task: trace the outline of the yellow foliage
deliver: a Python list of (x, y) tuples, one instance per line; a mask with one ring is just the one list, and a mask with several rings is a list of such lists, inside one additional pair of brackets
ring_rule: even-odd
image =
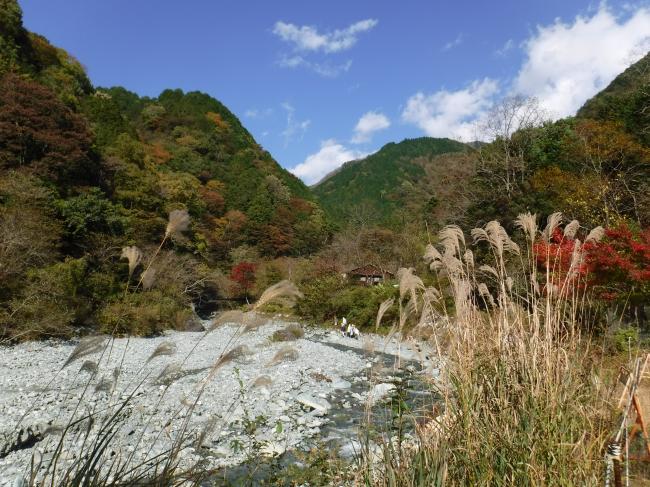
[(218, 129), (224, 130), (228, 130), (230, 128), (227, 122), (223, 120), (223, 119), (220, 114), (212, 112), (207, 112), (205, 117), (216, 125)]

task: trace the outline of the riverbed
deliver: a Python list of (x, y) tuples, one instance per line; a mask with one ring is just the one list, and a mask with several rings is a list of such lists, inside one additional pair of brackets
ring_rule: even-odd
[[(354, 451), (359, 422), (368, 403), (377, 407), (395, 390), (394, 380), (400, 380), (405, 372), (422, 379), (435, 378), (440, 363), (426, 345), (368, 334), (358, 340), (341, 336), (337, 331), (307, 328), (303, 337), (291, 342), (273, 342), (271, 335), (288, 324), (277, 319), (244, 334), (238, 324), (226, 324), (210, 332), (169, 332), (154, 338), (123, 338), (105, 342), (106, 346), (63, 367), (77, 345), (73, 342), (29, 342), (0, 349), (0, 486), (16, 485), (16, 479), (27, 478), (33, 461), (43, 475), (59, 443), (62, 447), (59, 469), (79, 460), (101, 434), (102, 421), (117, 413), (118, 423), (114, 437), (103, 455), (102, 468), (127, 462), (133, 465), (144, 464), (178, 444), (181, 468), (201, 462), (202, 468), (215, 469), (242, 464), (255, 447), (257, 455), (279, 456), (301, 447), (308, 441), (318, 437), (347, 454)], [(220, 356), (236, 348), (238, 352), (215, 368)], [(164, 351), (152, 358), (155, 350)]]

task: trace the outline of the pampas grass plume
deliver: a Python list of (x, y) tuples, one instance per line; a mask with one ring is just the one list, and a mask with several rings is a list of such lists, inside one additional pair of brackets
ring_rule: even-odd
[(302, 293), (298, 289), (295, 284), (288, 280), (283, 280), (267, 288), (262, 294), (255, 304), (253, 309), (256, 310), (273, 301), (280, 298), (286, 299), (292, 302), (302, 297)]
[(438, 250), (431, 244), (428, 244), (426, 247), (425, 252), (423, 256), (424, 261), (428, 264), (432, 263), (432, 262), (441, 260), (442, 256)]
[(219, 367), (240, 357), (248, 353), (248, 347), (245, 345), (238, 345), (220, 357), (214, 366)]
[(519, 214), (515, 221), (515, 226), (523, 230), (526, 235), (531, 242), (534, 242), (537, 236), (537, 224), (536, 220), (537, 216), (528, 212), (528, 213)]
[(86, 360), (82, 365), (80, 369), (80, 372), (85, 372), (90, 374), (93, 375), (97, 372), (98, 368), (98, 364), (95, 362), (90, 360)]
[(549, 242), (554, 233), (556, 229), (562, 221), (563, 216), (561, 212), (555, 212), (548, 216), (547, 225), (544, 230), (542, 234), (543, 239), (547, 242)]
[(278, 364), (285, 361), (293, 361), (298, 359), (299, 355), (298, 351), (294, 348), (289, 346), (284, 346), (276, 353), (268, 364), (269, 366)]
[(381, 322), (386, 311), (392, 307), (394, 303), (394, 298), (389, 298), (381, 303), (376, 317), (376, 321), (375, 330), (377, 330)]
[(256, 329), (265, 324), (268, 320), (262, 315), (254, 311), (249, 311), (251, 312), (244, 313), (243, 318), (244, 328), (244, 332), (248, 332)]
[(140, 263), (142, 259), (142, 252), (135, 246), (129, 246), (122, 249), (121, 258), (128, 260), (129, 270), (129, 276), (131, 276), (136, 268)]
[(211, 331), (224, 324), (229, 323), (234, 323), (239, 324), (243, 322), (244, 313), (240, 310), (229, 310), (224, 312), (223, 312), (213, 319), (210, 325), (208, 330)]
[(245, 345), (238, 345), (230, 350), (219, 357), (212, 367), (208, 375), (207, 380), (210, 381), (214, 376), (219, 369), (226, 364), (249, 353), (248, 347)]
[(574, 239), (580, 226), (578, 220), (573, 220), (565, 226), (564, 231), (564, 236), (569, 239)]
[(585, 244), (591, 242), (596, 243), (600, 241), (605, 235), (605, 231), (603, 227), (599, 226), (597, 226), (591, 230), (585, 240)]
[(169, 341), (165, 341), (160, 343), (149, 357), (147, 360), (147, 363), (156, 357), (161, 356), (171, 356), (177, 351), (177, 347), (175, 343)]
[(145, 291), (151, 289), (155, 281), (156, 269), (151, 267), (144, 271), (141, 278), (142, 282), (142, 286)]
[(273, 382), (272, 378), (268, 375), (259, 375), (252, 383), (252, 387), (262, 387), (271, 385)]
[(165, 237), (175, 236), (185, 231), (189, 228), (190, 218), (187, 210), (181, 209), (183, 210), (174, 210), (170, 212), (167, 226), (166, 228)]
[(445, 250), (445, 254), (455, 254), (460, 255), (461, 245), (465, 247), (465, 239), (463, 231), (457, 225), (447, 225), (438, 234), (439, 239)]
[(414, 274), (414, 268), (400, 268), (397, 272), (397, 276), (399, 284), (400, 296), (401, 300), (408, 292), (413, 296), (418, 289), (424, 289), (424, 285), (422, 280), (418, 276)]
[(169, 385), (181, 375), (182, 367), (180, 363), (173, 362), (165, 366), (157, 377), (155, 381), (156, 384)]
[(64, 364), (63, 368), (79, 359), (101, 351), (107, 338), (108, 337), (102, 335), (98, 336), (83, 337)]

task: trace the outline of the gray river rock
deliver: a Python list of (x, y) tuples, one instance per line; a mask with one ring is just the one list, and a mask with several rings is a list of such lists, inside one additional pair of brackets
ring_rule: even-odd
[[(311, 438), (336, 439), (343, 449), (352, 449), (358, 423), (354, 418), (362, 417), (365, 400), (377, 401), (388, 396), (395, 387), (392, 383), (371, 384), (366, 376), (369, 370), (388, 372), (398, 366), (416, 363), (418, 371), (428, 377), (440, 365), (422, 345), (386, 342), (383, 337), (368, 335), (359, 340), (347, 338), (334, 331), (307, 330), (304, 337), (289, 344), (298, 354), (276, 364), (272, 357), (287, 344), (270, 342), (271, 334), (287, 324), (280, 321), (270, 321), (265, 325), (242, 335), (233, 343), (239, 328), (235, 325), (225, 325), (207, 334), (200, 332), (168, 332), (162, 337), (117, 339), (102, 353), (96, 353), (62, 367), (77, 344), (69, 342), (29, 342), (9, 347), (0, 347), (0, 487), (12, 486), (28, 475), (32, 457), (46, 466), (60, 441), (63, 428), (72, 424), (63, 440), (64, 464), (82, 456), (83, 436), (89, 429), (91, 439), (96, 438), (102, 420), (119, 410), (121, 420), (108, 457), (139, 464), (169, 449), (184, 427), (191, 441), (184, 445), (180, 454), (182, 465), (189, 466), (201, 460), (208, 469), (240, 464), (245, 458), (245, 450), (252, 441), (262, 442), (262, 455), (277, 456), (299, 447)], [(245, 343), (246, 351), (215, 370), (213, 365), (225, 348)], [(162, 342), (172, 342), (177, 350), (174, 355), (160, 355), (147, 360)], [(246, 431), (245, 424), (256, 418), (261, 418), (253, 436)], [(91, 423), (84, 419), (89, 414), (98, 419)]]

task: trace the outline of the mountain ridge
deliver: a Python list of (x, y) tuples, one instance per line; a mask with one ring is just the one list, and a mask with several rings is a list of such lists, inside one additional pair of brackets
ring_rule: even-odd
[(402, 206), (403, 198), (398, 194), (401, 187), (415, 185), (425, 174), (423, 159), (430, 161), (443, 154), (469, 152), (472, 148), (460, 142), (447, 138), (418, 137), (404, 139), (399, 142), (390, 142), (374, 153), (360, 159), (347, 162), (324, 178), (311, 188), (320, 203), (335, 221), (341, 223), (356, 205), (366, 205), (371, 212), (376, 214), (371, 219), (377, 224), (392, 225), (396, 223), (395, 212)]

